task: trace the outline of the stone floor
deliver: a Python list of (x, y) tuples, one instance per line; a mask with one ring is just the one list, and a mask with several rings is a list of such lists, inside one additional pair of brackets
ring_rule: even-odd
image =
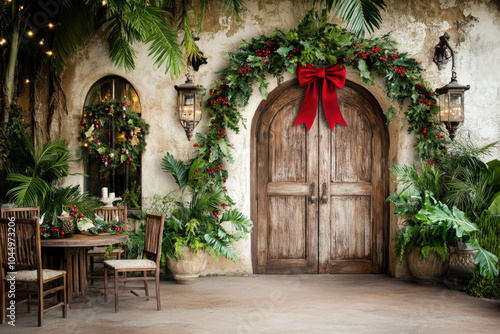
[(393, 279), (383, 275), (256, 275), (248, 277), (202, 277), (194, 285), (178, 285), (171, 281), (161, 281), (161, 311), (156, 311), (156, 301), (125, 301), (121, 303), (120, 312), (115, 315), (113, 295), (105, 305), (101, 296), (91, 296), (91, 308), (69, 309), (67, 318), (63, 319), (59, 310), (45, 315), (43, 328), (37, 328), (36, 310), (28, 315), (25, 305), (18, 310), (15, 328), (6, 324), (0, 325), (0, 333), (180, 333), (347, 333), (500, 333), (500, 303), (471, 297), (462, 292), (451, 290), (439, 285), (425, 285)]

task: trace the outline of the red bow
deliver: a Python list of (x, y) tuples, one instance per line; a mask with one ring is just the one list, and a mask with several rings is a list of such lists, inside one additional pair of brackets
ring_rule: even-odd
[(293, 125), (293, 126), (304, 123), (309, 131), (313, 124), (316, 116), (319, 98), (318, 79), (323, 78), (324, 79), (322, 90), (322, 100), (324, 112), (329, 125), (332, 131), (336, 123), (347, 126), (339, 108), (336, 87), (341, 88), (344, 86), (346, 78), (346, 72), (345, 68), (338, 65), (331, 65), (326, 68), (318, 68), (308, 63), (304, 69), (299, 62), (296, 70), (298, 79), (301, 86), (308, 85), (305, 97), (299, 113)]

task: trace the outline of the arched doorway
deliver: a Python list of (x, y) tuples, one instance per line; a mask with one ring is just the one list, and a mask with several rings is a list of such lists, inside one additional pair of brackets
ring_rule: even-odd
[(252, 219), (255, 225), (252, 237), (252, 252), (254, 273), (381, 273), (386, 270), (387, 254), (387, 206), (385, 202), (388, 190), (388, 168), (387, 164), (388, 136), (384, 116), (377, 102), (367, 90), (347, 80), (345, 87), (338, 91), (339, 105), (348, 127), (338, 125), (331, 131), (321, 110), (311, 130), (307, 131), (304, 125), (292, 127), (304, 97), (306, 88), (300, 86), (295, 79), (276, 88), (259, 107), (252, 124)]

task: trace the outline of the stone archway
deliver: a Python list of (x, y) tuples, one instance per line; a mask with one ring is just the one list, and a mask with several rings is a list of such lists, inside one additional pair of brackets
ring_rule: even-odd
[(345, 127), (337, 125), (331, 132), (321, 111), (309, 133), (303, 125), (292, 127), (293, 122), (299, 111), (305, 92), (305, 87), (300, 87), (296, 79), (277, 87), (260, 105), (252, 123), (252, 219), (254, 223), (252, 238), (253, 269), (255, 273), (382, 273), (387, 269), (388, 247), (388, 210), (385, 200), (388, 194), (388, 137), (385, 119), (378, 103), (366, 89), (349, 81), (338, 93), (339, 103), (342, 113), (349, 126)]

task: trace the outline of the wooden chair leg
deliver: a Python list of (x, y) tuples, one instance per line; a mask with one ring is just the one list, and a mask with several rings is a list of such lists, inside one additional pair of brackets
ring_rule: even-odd
[(89, 275), (91, 279), (90, 280), (91, 285), (94, 285), (94, 278), (93, 280), (94, 272), (94, 256), (90, 256), (89, 259)]
[[(149, 296), (149, 292), (147, 278), (147, 272), (145, 271), (143, 271), (144, 283), (145, 292), (145, 296)], [(148, 301), (149, 301), (149, 299), (145, 299)]]
[(62, 279), (63, 279), (63, 307), (62, 314), (63, 318), (66, 318), (67, 316), (67, 282), (66, 275), (65, 273)]
[(26, 287), (28, 295), (28, 313), (31, 313), (32, 309), (32, 298), (31, 287), (32, 286), (28, 285)]
[(38, 287), (38, 325), (40, 328), (43, 324), (43, 316), (44, 304), (43, 287), (43, 283), (39, 283), (41, 284)]
[(161, 310), (160, 295), (159, 277), (159, 271), (157, 270), (155, 270), (155, 278), (156, 292), (157, 306), (157, 310)]
[(104, 301), (107, 302), (108, 300), (108, 271), (107, 267), (104, 267)]
[(115, 269), (114, 272), (114, 282), (115, 300), (115, 312), (116, 314), (119, 310), (118, 289), (118, 270)]

